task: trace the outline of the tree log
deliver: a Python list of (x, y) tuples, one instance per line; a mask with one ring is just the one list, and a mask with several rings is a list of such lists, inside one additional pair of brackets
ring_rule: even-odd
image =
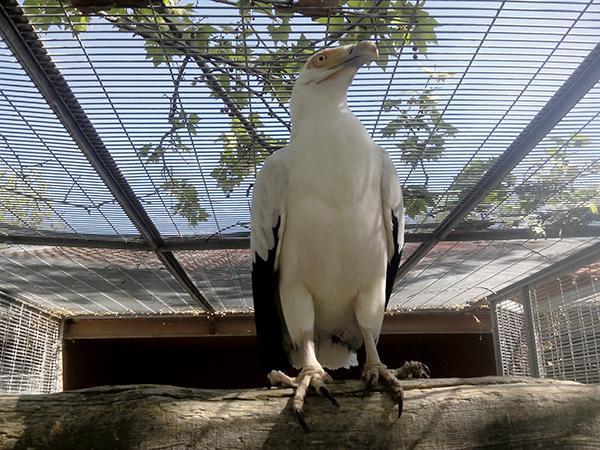
[(331, 383), (330, 388), (342, 407), (337, 409), (325, 399), (314, 395), (306, 399), (305, 412), (311, 433), (304, 433), (289, 409), (290, 389), (209, 390), (156, 385), (106, 386), (47, 395), (0, 395), (0, 449), (36, 448), (61, 449), (151, 449), (324, 448), (422, 448), (426, 449), (487, 448), (600, 449), (600, 385), (585, 385), (576, 383), (524, 378), (485, 377), (466, 379), (405, 380), (404, 413), (397, 418), (397, 408), (385, 391), (376, 391), (362, 399), (363, 384), (358, 381), (340, 381)]

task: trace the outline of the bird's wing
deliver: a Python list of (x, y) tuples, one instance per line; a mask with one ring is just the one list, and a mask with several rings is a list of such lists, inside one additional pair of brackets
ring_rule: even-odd
[(388, 255), (388, 261), (386, 279), (386, 298), (385, 307), (387, 308), (400, 261), (402, 251), (404, 244), (404, 210), (402, 193), (401, 188), (393, 162), (385, 150), (380, 147), (382, 154), (382, 170), (381, 185), (383, 212), (386, 231)]
[(279, 150), (267, 159), (257, 177), (253, 190), (251, 214), (251, 250), (253, 259), (252, 268), (252, 283), (257, 339), (262, 361), (266, 369), (283, 369), (289, 364), (283, 344), (286, 331), (279, 298), (279, 290), (278, 261), (281, 239), (285, 230), (285, 192), (287, 185), (287, 177), (283, 157), (283, 150)]

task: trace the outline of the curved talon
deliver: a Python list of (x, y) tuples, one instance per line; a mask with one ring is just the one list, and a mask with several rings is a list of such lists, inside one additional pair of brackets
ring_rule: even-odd
[(430, 378), (431, 374), (430, 370), (427, 365), (423, 364), (422, 365), (424, 370), (424, 374), (426, 378)]
[(292, 410), (293, 410), (294, 415), (301, 426), (306, 433), (310, 432), (310, 429), (305, 421), (303, 409), (301, 407), (293, 406)]
[[(379, 379), (389, 390), (393, 400), (398, 406), (398, 417), (402, 416), (403, 408), (403, 399), (404, 395), (402, 386), (396, 374), (397, 371), (388, 369), (383, 365), (376, 365), (365, 369), (363, 372), (363, 378), (367, 377), (365, 387), (363, 393), (363, 397), (372, 389)], [(406, 369), (416, 367), (411, 363), (405, 363), (402, 369), (406, 372)]]
[(402, 388), (399, 389), (401, 390), (393, 390), (394, 398), (394, 399), (398, 406), (398, 417), (401, 417), (403, 410), (403, 406), (404, 392)]
[(400, 379), (415, 378), (430, 378), (431, 374), (430, 369), (424, 364), (420, 362), (416, 361), (406, 361), (402, 367), (394, 371), (395, 376)]
[(298, 376), (297, 378), (293, 379), (280, 372), (274, 374), (269, 378), (273, 383), (273, 380), (281, 382), (282, 381), (289, 386), (293, 383), (291, 387), (295, 387), (295, 391), (291, 403), (293, 413), (299, 423), (305, 432), (311, 431), (306, 422), (303, 409), (304, 403), (307, 393), (311, 387), (320, 395), (332, 402), (335, 406), (339, 408), (339, 404), (328, 389), (324, 384), (325, 381), (330, 381), (331, 377), (319, 367), (305, 367)]
[(340, 406), (336, 399), (333, 396), (329, 390), (329, 389), (324, 386), (322, 386), (318, 389), (318, 393), (326, 398), (333, 403), (333, 405), (337, 407), (338, 408), (340, 408)]
[(367, 379), (364, 389), (362, 393), (362, 397), (364, 397), (371, 392), (374, 388), (378, 380), (378, 374), (376, 373), (372, 373)]
[(410, 362), (411, 373), (409, 375), (410, 377), (419, 378), (430, 378), (431, 372), (428, 366), (420, 362), (414, 361)]

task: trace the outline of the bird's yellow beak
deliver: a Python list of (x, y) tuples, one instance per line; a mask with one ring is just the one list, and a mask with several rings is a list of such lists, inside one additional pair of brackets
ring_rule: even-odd
[(313, 70), (315, 69), (323, 71), (324, 77), (313, 81), (318, 84), (336, 77), (340, 73), (349, 69), (355, 71), (361, 66), (378, 58), (378, 50), (375, 44), (369, 41), (363, 41), (353, 46), (352, 45), (322, 50), (313, 55), (307, 62), (305, 66), (305, 70)]

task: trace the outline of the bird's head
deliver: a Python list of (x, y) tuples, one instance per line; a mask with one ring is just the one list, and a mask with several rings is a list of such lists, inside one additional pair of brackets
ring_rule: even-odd
[(294, 85), (291, 98), (292, 120), (296, 119), (301, 111), (305, 110), (307, 101), (315, 105), (322, 102), (333, 105), (345, 104), (347, 91), (356, 73), (361, 66), (375, 60), (378, 56), (378, 50), (374, 43), (367, 41), (363, 41), (358, 44), (320, 50), (308, 59)]

